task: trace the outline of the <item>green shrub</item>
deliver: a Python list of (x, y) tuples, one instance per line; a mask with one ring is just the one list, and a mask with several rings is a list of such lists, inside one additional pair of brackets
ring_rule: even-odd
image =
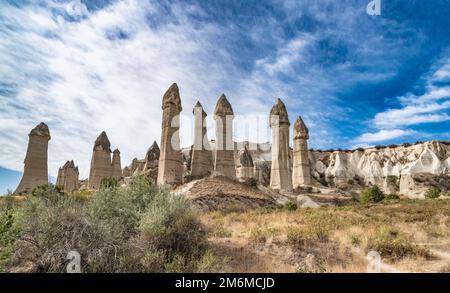
[(432, 199), (439, 198), (441, 194), (441, 189), (440, 189), (437, 187), (431, 187), (430, 190), (429, 188), (425, 194), (425, 198)]
[(245, 184), (251, 187), (257, 187), (258, 183), (257, 179), (256, 179), (252, 177), (253, 178), (248, 178), (245, 180)]
[(396, 194), (390, 194), (386, 196), (385, 199), (388, 200), (398, 200), (401, 198)]
[(403, 234), (398, 231), (391, 228), (384, 227), (380, 229), (368, 239), (367, 250), (373, 250), (379, 253), (382, 257), (387, 259), (392, 262), (394, 262), (408, 256), (416, 256), (429, 257), (430, 255), (429, 251), (425, 249), (412, 244), (410, 240)]
[[(81, 272), (193, 272), (221, 265), (207, 250), (206, 233), (189, 201), (182, 196), (171, 195), (167, 190), (161, 190), (150, 181), (140, 177), (132, 179), (130, 185), (125, 188), (107, 188), (98, 191), (88, 198), (61, 194), (53, 187), (43, 187), (35, 190), (35, 195), (20, 203), (17, 214), (21, 215), (20, 236), (11, 236), (17, 239), (14, 244), (13, 252), (6, 269), (21, 267), (32, 262), (33, 266), (28, 270), (36, 272), (65, 272), (67, 252), (77, 250), (81, 256)], [(10, 224), (0, 226), (2, 237), (9, 235), (2, 230)]]
[(0, 272), (4, 272), (6, 263), (8, 262), (12, 252), (14, 243), (19, 237), (21, 232), (20, 223), (20, 217), (16, 211), (16, 210), (11, 207), (0, 209)]
[(141, 217), (139, 228), (141, 238), (151, 247), (157, 250), (163, 250), (167, 252), (167, 258), (173, 258), (176, 254), (188, 257), (198, 253), (206, 248), (207, 233), (200, 222), (190, 203), (185, 197), (164, 192), (157, 193), (152, 203)]
[(362, 192), (360, 198), (360, 202), (363, 204), (372, 203), (376, 203), (381, 202), (384, 198), (384, 194), (377, 185), (367, 188), (363, 191)]
[(100, 190), (106, 189), (110, 189), (115, 188), (118, 186), (118, 182), (116, 178), (110, 177), (104, 177), (101, 179), (100, 186)]
[(251, 228), (250, 234), (249, 241), (255, 243), (259, 243), (263, 244), (266, 243), (267, 239), (267, 238), (263, 230), (259, 228), (253, 228), (252, 230)]
[(293, 201), (291, 201), (287, 202), (287, 203), (283, 205), (283, 209), (289, 211), (294, 211), (298, 209), (298, 207), (297, 203)]
[(41, 197), (52, 198), (56, 198), (64, 194), (64, 193), (60, 186), (52, 185), (54, 184), (48, 183), (50, 184), (46, 184), (38, 186), (33, 189), (31, 193), (32, 196)]

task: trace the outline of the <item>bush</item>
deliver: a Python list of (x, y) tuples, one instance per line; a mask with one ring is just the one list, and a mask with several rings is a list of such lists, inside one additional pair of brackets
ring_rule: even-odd
[(398, 231), (393, 229), (384, 227), (377, 231), (374, 235), (369, 238), (367, 246), (367, 250), (373, 250), (377, 252), (383, 257), (387, 259), (392, 262), (394, 262), (408, 256), (416, 256), (429, 257), (430, 255), (429, 251), (425, 249), (412, 244), (406, 236)]
[[(220, 264), (208, 251), (206, 245), (206, 233), (189, 201), (182, 196), (173, 196), (166, 190), (161, 190), (150, 181), (140, 177), (132, 179), (129, 188), (107, 188), (96, 192), (89, 198), (84, 198), (59, 194), (54, 187), (37, 188), (35, 195), (20, 203), (17, 213), (22, 217), (20, 228), (20, 236), (11, 236), (16, 238), (11, 258), (7, 265), (8, 269), (24, 267), (30, 263), (34, 265), (27, 271), (42, 272), (65, 272), (67, 252), (74, 250), (81, 254), (81, 272), (193, 272)], [(2, 237), (8, 234), (2, 232)]]
[(252, 230), (251, 228), (250, 234), (249, 241), (255, 243), (259, 244), (263, 244), (266, 243), (267, 239), (267, 238), (263, 230), (259, 228), (253, 228)]
[(139, 226), (140, 236), (142, 240), (155, 250), (166, 251), (166, 256), (171, 262), (176, 255), (180, 255), (184, 257), (194, 257), (198, 256), (198, 252), (204, 250), (206, 247), (207, 234), (195, 213), (189, 201), (182, 196), (161, 192), (156, 195), (152, 203), (147, 210), (142, 216)]
[(429, 188), (425, 194), (425, 198), (431, 199), (435, 199), (440, 197), (441, 193), (441, 189), (437, 187), (431, 187), (430, 190)]
[(372, 203), (376, 203), (381, 202), (384, 198), (385, 197), (383, 193), (379, 188), (379, 187), (375, 185), (364, 190), (361, 194), (360, 198), (360, 202), (363, 204)]
[(31, 193), (32, 196), (41, 197), (52, 198), (56, 198), (60, 196), (64, 195), (64, 193), (60, 186), (58, 186), (48, 183), (50, 184), (46, 184), (38, 186), (33, 189)]
[(248, 178), (245, 180), (245, 184), (251, 187), (257, 187), (258, 183), (257, 179), (252, 177), (253, 178)]
[(116, 178), (110, 177), (105, 177), (101, 179), (100, 186), (100, 190), (106, 189), (110, 189), (115, 188), (118, 186), (118, 182)]
[(298, 209), (298, 207), (297, 203), (293, 201), (290, 201), (288, 202), (283, 205), (283, 209), (289, 211), (294, 211)]
[(385, 199), (388, 200), (400, 200), (400, 197), (396, 194), (390, 194), (386, 196)]
[(20, 218), (17, 212), (11, 207), (8, 207), (0, 210), (0, 272), (4, 272), (6, 263), (8, 262), (13, 249), (14, 242), (19, 238), (21, 232), (20, 225)]

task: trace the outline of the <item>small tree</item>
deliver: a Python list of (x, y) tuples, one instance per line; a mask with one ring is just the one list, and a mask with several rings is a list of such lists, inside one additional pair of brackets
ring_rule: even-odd
[(375, 185), (375, 186), (370, 187), (365, 189), (361, 194), (360, 198), (360, 202), (363, 204), (370, 203), (376, 203), (381, 202), (384, 198), (385, 197), (383, 192), (381, 191), (379, 187)]
[(439, 197), (441, 194), (441, 189), (437, 187), (431, 187), (430, 190), (429, 188), (425, 194), (425, 198), (432, 199), (439, 198)]

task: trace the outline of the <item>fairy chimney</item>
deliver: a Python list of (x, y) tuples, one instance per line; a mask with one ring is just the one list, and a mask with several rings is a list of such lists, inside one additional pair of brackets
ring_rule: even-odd
[(48, 164), (47, 160), (48, 146), (48, 142), (51, 138), (48, 126), (44, 123), (41, 123), (29, 132), (29, 138), (27, 150), (24, 162), (24, 170), (22, 178), (15, 192), (17, 194), (26, 193), (30, 192), (39, 185), (48, 184)]
[(236, 175), (238, 179), (238, 180), (243, 182), (250, 178), (254, 178), (254, 165), (252, 157), (246, 145), (243, 150), (239, 151), (238, 156), (238, 163), (236, 171)]
[(194, 143), (192, 149), (190, 169), (192, 178), (201, 178), (207, 176), (212, 172), (213, 168), (212, 154), (209, 143), (207, 135), (206, 121), (205, 120), (207, 115), (203, 109), (202, 105), (198, 101), (193, 109), (194, 121)]
[(112, 160), (111, 173), (111, 177), (115, 178), (118, 182), (122, 177), (121, 160), (120, 155), (120, 151), (117, 149), (116, 148), (113, 152)]
[(70, 161), (67, 161), (58, 171), (58, 175), (56, 185), (61, 187), (62, 188), (64, 192), (69, 193), (75, 190), (78, 190), (79, 175), (78, 167), (76, 167), (73, 161), (74, 160)]
[(301, 117), (299, 116), (294, 125), (294, 136), (293, 159), (293, 163), (292, 180), (294, 189), (299, 187), (303, 185), (307, 185), (311, 184), (310, 166), (309, 162), (308, 153), (308, 146), (307, 141), (309, 138), (309, 132)]
[(290, 124), (286, 108), (283, 102), (278, 98), (276, 103), (271, 110), (269, 120), (272, 131), (272, 158), (270, 182), (270, 188), (283, 191), (292, 191), (292, 180), (289, 161), (289, 128)]
[(180, 139), (179, 135), (180, 119), (179, 113), (182, 111), (181, 100), (178, 87), (175, 82), (166, 92), (163, 97), (162, 104), (163, 115), (162, 116), (161, 147), (158, 169), (158, 176), (157, 181), (158, 185), (162, 185), (167, 184), (172, 185), (182, 183), (183, 170), (182, 157), (180, 146)]
[(234, 157), (233, 127), (233, 122), (234, 114), (231, 105), (224, 94), (222, 94), (217, 102), (214, 113), (214, 119), (216, 123), (216, 144), (214, 160), (214, 171), (218, 173), (233, 179), (236, 178), (236, 173)]
[(112, 174), (111, 155), (110, 142), (104, 130), (98, 137), (95, 142), (93, 149), (93, 153), (91, 161), (89, 180), (88, 186), (92, 189), (99, 189), (101, 181), (104, 177), (110, 177)]

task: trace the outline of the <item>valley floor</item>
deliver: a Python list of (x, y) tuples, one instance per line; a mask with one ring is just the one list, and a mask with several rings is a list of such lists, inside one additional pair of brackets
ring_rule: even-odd
[(225, 260), (225, 272), (366, 272), (368, 264), (367, 255), (369, 251), (378, 251), (381, 255), (381, 262), (379, 268), (381, 272), (450, 272), (450, 199), (436, 199), (434, 200), (399, 200), (364, 206), (356, 203), (341, 207), (326, 206), (315, 209), (307, 208), (297, 209), (292, 206), (276, 209), (258, 209), (245, 212), (228, 211), (215, 211), (202, 213), (201, 217), (209, 232), (209, 241), (215, 254)]

